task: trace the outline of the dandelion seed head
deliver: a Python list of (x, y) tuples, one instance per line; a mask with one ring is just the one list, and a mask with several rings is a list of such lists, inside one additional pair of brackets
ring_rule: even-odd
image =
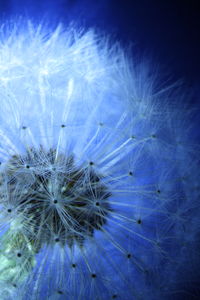
[[(182, 121), (182, 115), (173, 110), (169, 102), (172, 87), (160, 87), (154, 74), (145, 63), (134, 62), (117, 43), (113, 44), (93, 30), (84, 31), (70, 26), (66, 30), (60, 25), (51, 31), (41, 24), (37, 26), (28, 21), (19, 23), (15, 22), (6, 27), (2, 25), (0, 43), (0, 93), (1, 97), (0, 128), (0, 278), (1, 298), (6, 300), (16, 298), (21, 300), (28, 299), (101, 299), (157, 299), (170, 296), (170, 289), (174, 291), (174, 283), (179, 281), (178, 273), (182, 263), (188, 261), (183, 254), (185, 247), (194, 245), (199, 226), (193, 221), (198, 219), (199, 206), (197, 200), (199, 193), (195, 167), (198, 163), (197, 152), (193, 151), (192, 141), (187, 139), (188, 132), (187, 123)], [(196, 259), (196, 247), (190, 254)]]

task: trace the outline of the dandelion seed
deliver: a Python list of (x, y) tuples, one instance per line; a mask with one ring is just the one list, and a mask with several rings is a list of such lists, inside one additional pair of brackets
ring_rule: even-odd
[(118, 299), (164, 299), (176, 293), (180, 279), (179, 273), (183, 264), (189, 261), (184, 253), (185, 247), (189, 247), (188, 257), (192, 257), (191, 267), (197, 257), (195, 244), (199, 229), (196, 222), (198, 218), (199, 176), (195, 168), (199, 160), (186, 124), (181, 119), (179, 108), (173, 113), (170, 104), (170, 94), (167, 88), (158, 88), (154, 77), (143, 64), (134, 65), (131, 60), (118, 45), (109, 45), (108, 41), (90, 30), (85, 32), (71, 28), (64, 30), (60, 25), (53, 31), (26, 22), (2, 27), (0, 43), (0, 90), (1, 96), (0, 133), (0, 295), (2, 300), (15, 299), (68, 299), (72, 300), (83, 299), (99, 300)]

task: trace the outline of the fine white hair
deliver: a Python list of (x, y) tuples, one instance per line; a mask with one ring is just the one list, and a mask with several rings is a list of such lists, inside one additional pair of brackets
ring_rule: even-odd
[[(15, 21), (2, 25), (0, 31), (0, 238), (0, 294), (2, 300), (15, 299), (68, 299), (72, 300), (145, 299), (153, 300), (170, 298), (182, 289), (180, 272), (185, 264), (190, 271), (197, 257), (196, 240), (199, 230), (199, 172), (197, 168), (199, 151), (193, 133), (188, 108), (184, 108), (185, 94), (174, 86), (162, 85), (157, 70), (145, 61), (136, 61), (117, 44), (91, 29), (87, 31), (70, 26), (66, 29), (59, 25), (52, 31), (43, 24), (35, 25), (29, 21)], [(66, 188), (70, 194), (66, 197)]]

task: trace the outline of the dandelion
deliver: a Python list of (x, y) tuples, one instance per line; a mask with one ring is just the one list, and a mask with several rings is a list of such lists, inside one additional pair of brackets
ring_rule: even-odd
[(29, 22), (16, 22), (1, 26), (0, 55), (0, 94), (1, 98), (0, 127), (0, 290), (1, 299), (52, 299), (93, 299), (98, 300), (119, 299), (123, 300), (138, 299), (159, 299), (178, 295), (181, 285), (181, 271), (185, 263), (191, 271), (194, 262), (198, 258), (195, 244), (199, 230), (199, 195), (198, 152), (179, 106), (180, 99), (172, 103), (172, 99), (181, 96), (171, 87), (163, 87), (156, 84), (157, 76), (143, 63), (134, 63), (118, 44), (111, 45), (107, 38), (98, 35), (92, 30), (85, 31), (76, 29), (72, 26), (65, 30), (61, 25), (50, 31), (43, 24), (36, 26)]

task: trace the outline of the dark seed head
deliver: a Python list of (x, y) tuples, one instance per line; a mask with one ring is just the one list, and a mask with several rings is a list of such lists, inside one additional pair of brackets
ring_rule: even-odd
[[(108, 201), (103, 202), (101, 216), (96, 214), (101, 203), (100, 199), (105, 200), (111, 196), (105, 184), (101, 181), (102, 175), (97, 173), (91, 166), (95, 164), (92, 160), (88, 162), (84, 169), (76, 167), (73, 157), (66, 157), (62, 154), (57, 155), (56, 149), (51, 149), (47, 152), (42, 146), (38, 149), (32, 148), (28, 148), (24, 155), (14, 154), (8, 162), (6, 170), (1, 170), (1, 180), (0, 185), (5, 183), (9, 185), (11, 191), (18, 191), (18, 187), (24, 186), (24, 180), (29, 180), (28, 172), (34, 178), (29, 184), (25, 184), (26, 188), (20, 193), (16, 203), (18, 212), (22, 214), (24, 218), (26, 226), (33, 228), (33, 236), (28, 237), (32, 242), (37, 234), (39, 240), (36, 246), (38, 252), (44, 244), (63, 242), (62, 245), (68, 244), (71, 248), (76, 241), (81, 248), (83, 246), (85, 238), (93, 236), (95, 230), (101, 230), (102, 226), (106, 223), (106, 217), (111, 210), (110, 206)], [(92, 203), (94, 208), (89, 219), (87, 209), (88, 203)], [(11, 208), (9, 202), (5, 207), (5, 213), (11, 213)], [(4, 180), (9, 177), (14, 178), (8, 183)], [(41, 165), (41, 173), (39, 168), (31, 168), (31, 166), (38, 166)], [(16, 170), (19, 170), (17, 178), (15, 175)], [(54, 189), (55, 183), (55, 178), (58, 187)], [(62, 233), (62, 241), (58, 239)], [(53, 213), (48, 213), (50, 208)], [(23, 168), (20, 167), (24, 161)], [(96, 193), (98, 198), (94, 199)], [(62, 216), (59, 209), (62, 209)], [(21, 254), (16, 254), (19, 258)], [(66, 219), (68, 223), (66, 227)]]

